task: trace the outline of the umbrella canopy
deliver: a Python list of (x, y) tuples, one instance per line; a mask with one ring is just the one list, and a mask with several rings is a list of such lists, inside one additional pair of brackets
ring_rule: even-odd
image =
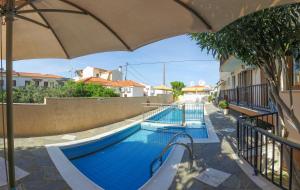
[[(101, 0), (16, 0), (15, 5), (16, 9), (13, 34), (13, 60), (40, 58), (72, 58), (98, 52), (121, 50), (131, 51), (150, 43), (156, 41), (173, 36), (193, 32), (217, 31), (226, 25), (239, 18), (252, 12), (269, 7), (289, 3), (296, 2), (296, 0), (182, 0), (121, 0), (117, 1)], [(5, 34), (5, 27), (3, 26), (3, 34)], [(3, 5), (7, 0), (2, 0)], [(5, 14), (5, 9), (1, 11)], [(5, 47), (3, 53), (5, 56)]]
[(217, 31), (226, 25), (237, 19), (250, 13), (262, 9), (288, 3), (299, 2), (299, 0), (118, 0), (6, 0), (0, 0), (0, 15), (4, 17), (2, 27), (2, 39), (1, 43), (3, 48), (2, 57), (6, 59), (6, 113), (8, 152), (9, 187), (15, 190), (14, 163), (13, 119), (12, 80), (13, 70), (12, 61), (22, 59), (45, 58), (72, 58), (98, 52), (120, 50), (124, 50), (131, 51), (149, 43), (173, 36), (193, 32)]

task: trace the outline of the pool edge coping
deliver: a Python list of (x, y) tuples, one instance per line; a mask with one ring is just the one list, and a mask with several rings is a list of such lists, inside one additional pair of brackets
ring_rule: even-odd
[[(142, 122), (144, 120), (140, 119), (117, 129), (112, 130), (101, 134), (86, 138), (72, 141), (59, 143), (49, 144), (45, 145), (45, 146), (50, 157), (56, 168), (65, 181), (72, 189), (77, 190), (87, 189), (92, 190), (102, 190), (104, 189), (91, 180), (72, 164), (70, 160), (64, 155), (60, 148), (79, 144), (89, 142), (93, 140), (97, 140), (116, 133), (134, 126), (135, 125)], [(155, 187), (163, 190), (162, 185), (163, 184), (167, 190), (171, 185), (177, 172), (177, 165), (181, 163), (184, 152), (184, 149), (181, 147), (175, 146), (171, 153), (163, 163), (156, 173), (138, 189), (150, 189)], [(207, 133), (208, 137), (204, 139), (195, 139), (193, 143), (219, 143), (220, 141), (216, 133), (208, 115), (205, 106), (204, 108), (204, 116)]]

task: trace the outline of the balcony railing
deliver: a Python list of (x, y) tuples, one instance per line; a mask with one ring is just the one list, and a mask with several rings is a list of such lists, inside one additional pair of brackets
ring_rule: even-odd
[(231, 89), (226, 90), (222, 90), (220, 91), (219, 100), (224, 99), (228, 101), (229, 103), (254, 109), (263, 110), (270, 110), (269, 99), (268, 85), (266, 84), (260, 84), (258, 85), (254, 85), (243, 87), (239, 87)]
[(255, 176), (259, 174), (277, 186), (283, 189), (299, 189), (299, 181), (295, 180), (299, 175), (299, 166), (300, 144), (295, 143), (275, 135), (274, 133), (274, 129), (278, 124), (278, 117), (277, 113), (270, 113), (261, 115), (248, 117), (244, 116), (240, 117), (237, 123), (237, 144), (239, 157), (242, 157), (253, 167)]

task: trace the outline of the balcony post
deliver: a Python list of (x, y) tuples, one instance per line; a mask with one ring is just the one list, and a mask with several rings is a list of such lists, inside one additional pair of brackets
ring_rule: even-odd
[(254, 86), (252, 84), (250, 87), (250, 99), (251, 103), (250, 101), (250, 107), (253, 108), (253, 90)]
[(255, 145), (254, 154), (254, 175), (256, 175), (257, 177), (258, 173), (258, 167), (257, 169), (258, 165), (258, 131), (255, 129), (254, 128), (255, 132), (254, 142), (255, 140), (254, 144), (255, 143), (254, 147)]
[(239, 88), (237, 86), (236, 89), (237, 99), (236, 102), (238, 106), (239, 104)]
[(237, 120), (237, 138), (236, 136), (237, 140), (237, 148), (238, 156), (240, 156), (240, 137), (239, 139), (240, 135), (240, 123), (241, 115)]

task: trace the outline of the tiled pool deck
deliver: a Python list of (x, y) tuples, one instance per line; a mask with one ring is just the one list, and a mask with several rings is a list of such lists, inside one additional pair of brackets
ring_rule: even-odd
[[(231, 131), (230, 129), (235, 129), (235, 118), (231, 116), (224, 117), (220, 111), (212, 105), (206, 105), (206, 110), (221, 142), (220, 143), (206, 144), (195, 144), (195, 149), (197, 169), (198, 171), (188, 175), (183, 168), (179, 167), (178, 173), (171, 186), (170, 189), (220, 189), (224, 190), (241, 189), (249, 189), (253, 190), (260, 189), (242, 170), (234, 159), (235, 141), (235, 131)], [(17, 166), (31, 174), (29, 175), (19, 181), (19, 189), (26, 190), (65, 190), (70, 189), (57, 170), (51, 160), (44, 145), (49, 144), (64, 142), (72, 140), (75, 136), (77, 140), (101, 134), (121, 127), (141, 119), (141, 115), (124, 121), (90, 130), (71, 134), (67, 136), (62, 135), (54, 136), (30, 138), (19, 138), (15, 140), (15, 161)], [(213, 187), (197, 180), (193, 177), (208, 168), (213, 168), (231, 174), (219, 187)], [(0, 156), (3, 156), (3, 148), (2, 139), (0, 139)], [(6, 189), (6, 187), (0, 187), (0, 190)], [(230, 128), (227, 131), (223, 128)], [(187, 158), (184, 156), (183, 161)]]

